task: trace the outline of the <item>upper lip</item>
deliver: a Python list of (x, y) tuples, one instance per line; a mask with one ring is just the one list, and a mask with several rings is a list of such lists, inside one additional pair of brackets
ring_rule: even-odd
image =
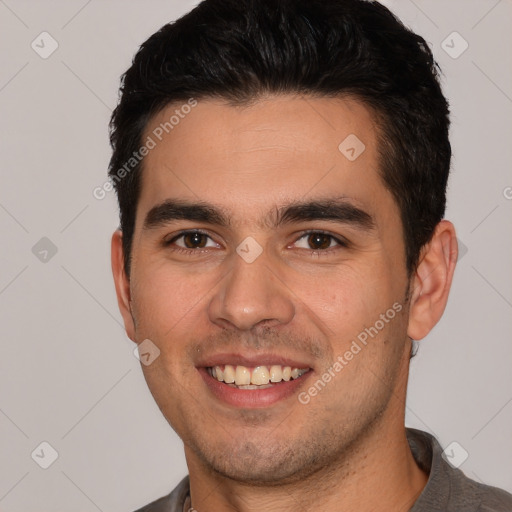
[(288, 366), (295, 368), (303, 369), (312, 367), (309, 363), (292, 358), (270, 353), (250, 354), (230, 353), (217, 353), (209, 356), (205, 356), (196, 363), (196, 367), (209, 367), (225, 365), (231, 365), (236, 366), (240, 365), (248, 367), (265, 366), (277, 365)]

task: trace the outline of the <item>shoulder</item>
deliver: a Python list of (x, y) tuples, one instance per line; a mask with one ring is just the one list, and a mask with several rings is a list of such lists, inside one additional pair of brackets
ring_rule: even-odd
[(512, 495), (501, 489), (480, 483), (469, 478), (459, 469), (454, 467), (448, 462), (438, 441), (431, 435), (425, 432), (413, 429), (407, 429), (407, 435), (411, 450), (417, 463), (429, 476), (426, 486), (411, 510), (413, 512), (512, 512)]
[(154, 501), (133, 512), (182, 512), (185, 500), (189, 493), (189, 480), (188, 476), (183, 479), (171, 493)]
[(474, 481), (465, 476), (465, 486), (461, 486), (461, 491), (467, 492), (469, 495), (474, 497), (474, 505), (478, 504), (476, 510), (479, 512), (512, 512), (512, 494), (509, 493), (499, 488), (482, 484)]
[[(141, 508), (136, 510), (135, 512), (169, 512), (174, 511), (170, 506), (170, 494), (165, 496), (150, 503)], [(178, 511), (178, 509), (175, 510)]]

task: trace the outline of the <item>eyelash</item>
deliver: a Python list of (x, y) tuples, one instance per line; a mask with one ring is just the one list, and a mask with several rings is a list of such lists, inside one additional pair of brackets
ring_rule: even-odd
[[(335, 236), (328, 232), (321, 230), (306, 230), (300, 234), (294, 243), (312, 234), (319, 234), (327, 236), (331, 238), (331, 242), (335, 241), (338, 245), (334, 247), (330, 247), (326, 249), (318, 249), (316, 250), (300, 249), (308, 251), (312, 257), (325, 256), (329, 255), (331, 252), (336, 251), (339, 247), (344, 248), (350, 248), (350, 242), (343, 237)], [(164, 246), (170, 248), (174, 252), (181, 254), (199, 255), (212, 248), (203, 248), (189, 249), (177, 246), (171, 248), (171, 245), (181, 238), (189, 234), (199, 234), (204, 235), (213, 240), (208, 233), (199, 229), (192, 230), (186, 230), (182, 231), (170, 239), (164, 241)]]

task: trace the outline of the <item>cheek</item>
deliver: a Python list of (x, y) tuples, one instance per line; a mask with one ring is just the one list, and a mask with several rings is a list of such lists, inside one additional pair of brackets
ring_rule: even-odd
[(137, 335), (157, 339), (166, 338), (172, 336), (172, 332), (178, 330), (187, 325), (187, 319), (197, 314), (203, 303), (201, 299), (210, 285), (207, 275), (193, 274), (187, 275), (164, 264), (156, 266), (145, 266), (144, 270), (135, 273), (132, 291), (133, 312), (137, 326)]
[(375, 322), (394, 302), (394, 292), (390, 288), (390, 283), (377, 272), (373, 276), (368, 268), (360, 272), (355, 269), (343, 268), (324, 276), (317, 275), (313, 278), (304, 276), (294, 281), (299, 299), (307, 306), (330, 331), (331, 336), (344, 339), (348, 336), (353, 336), (369, 324)]

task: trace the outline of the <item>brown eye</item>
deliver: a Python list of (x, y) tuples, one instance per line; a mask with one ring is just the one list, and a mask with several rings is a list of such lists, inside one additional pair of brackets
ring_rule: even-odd
[(293, 244), (295, 248), (304, 249), (318, 253), (323, 251), (327, 253), (331, 250), (335, 250), (339, 248), (348, 248), (350, 244), (347, 240), (342, 237), (338, 237), (322, 231), (310, 231), (302, 234), (302, 236)]
[(320, 250), (330, 248), (333, 237), (329, 235), (321, 233), (312, 233), (308, 235), (307, 241), (310, 248), (314, 250)]
[(192, 232), (183, 235), (183, 242), (185, 247), (190, 249), (199, 248), (203, 248), (206, 246), (208, 237), (205, 234), (197, 232)]
[(185, 231), (170, 240), (165, 242), (165, 246), (172, 248), (176, 247), (183, 250), (188, 250), (192, 251), (205, 248), (205, 249), (214, 248), (220, 248), (219, 244), (213, 241), (211, 237), (204, 232), (191, 230), (193, 231)]

